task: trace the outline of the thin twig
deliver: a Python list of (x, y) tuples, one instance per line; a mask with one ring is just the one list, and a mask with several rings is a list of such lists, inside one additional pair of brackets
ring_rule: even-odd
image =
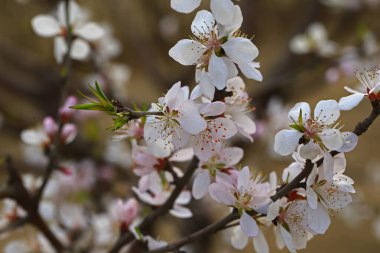
[[(142, 221), (138, 227), (141, 232), (143, 232), (149, 227), (160, 217), (166, 214), (173, 206), (176, 200), (182, 191), (188, 183), (197, 167), (199, 160), (194, 157), (190, 163), (185, 173), (182, 177), (177, 180), (177, 183), (175, 188), (170, 196), (164, 204), (154, 211)], [(129, 231), (121, 235), (109, 252), (110, 253), (117, 253), (125, 245), (129, 243), (135, 239), (133, 234)]]

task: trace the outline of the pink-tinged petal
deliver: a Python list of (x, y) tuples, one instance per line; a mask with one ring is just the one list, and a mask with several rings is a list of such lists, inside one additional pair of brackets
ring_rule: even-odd
[(195, 10), (200, 4), (201, 0), (171, 0), (171, 8), (181, 13), (189, 13)]
[(172, 47), (169, 51), (169, 56), (179, 63), (186, 66), (187, 65), (193, 65), (197, 64), (197, 63), (203, 54), (206, 50), (206, 47), (204, 46), (200, 43), (199, 42), (187, 39), (183, 39), (183, 40), (178, 41), (176, 45)]
[(208, 69), (211, 83), (219, 90), (223, 89), (227, 86), (226, 85), (228, 78), (228, 69), (226, 64), (223, 60), (222, 58), (217, 56), (213, 53), (210, 58)]
[(103, 28), (97, 24), (93, 22), (90, 22), (78, 28), (74, 29), (74, 34), (86, 40), (91, 41), (98, 40), (104, 36), (105, 32)]
[(235, 203), (235, 199), (231, 192), (231, 188), (223, 184), (219, 183), (214, 183), (210, 185), (209, 189), (209, 193), (212, 198), (216, 201), (222, 203), (226, 204), (224, 205), (233, 206)]
[(358, 136), (355, 134), (351, 132), (343, 132), (342, 135), (344, 139), (344, 143), (342, 147), (337, 149), (338, 152), (349, 152), (353, 150), (356, 146), (358, 142)]
[(242, 149), (238, 147), (230, 147), (223, 149), (219, 155), (222, 162), (223, 161), (225, 163), (225, 167), (230, 167), (236, 165), (243, 157), (244, 153), (243, 149)]
[(206, 104), (200, 111), (201, 114), (206, 117), (211, 116), (218, 116), (224, 113), (226, 109), (226, 104), (222, 102), (218, 101), (217, 102), (213, 102), (209, 104)]
[(45, 117), (43, 121), (43, 126), (44, 130), (49, 137), (52, 138), (55, 136), (58, 131), (58, 126), (54, 119), (52, 117), (48, 116), (49, 117)]
[(192, 159), (194, 155), (193, 148), (185, 148), (177, 151), (169, 158), (170, 161), (179, 162), (183, 162), (188, 161)]
[(181, 89), (181, 82), (177, 82), (169, 89), (164, 98), (165, 103), (168, 107), (169, 109), (173, 110), (177, 110), (179, 107), (183, 102), (185, 98), (184, 97), (183, 91)]
[(210, 8), (212, 12), (213, 15), (218, 23), (222, 25), (228, 25), (232, 23), (233, 23), (234, 13), (234, 5), (232, 1), (230, 0), (211, 0), (210, 4)]
[(87, 58), (90, 53), (91, 50), (89, 44), (85, 41), (81, 39), (78, 38), (73, 41), (71, 51), (70, 53), (71, 57), (72, 58), (76, 60), (83, 60)]
[(211, 121), (210, 122), (208, 126), (212, 132), (213, 137), (218, 140), (223, 139), (228, 139), (235, 135), (237, 133), (237, 129), (234, 123), (230, 120), (226, 118), (219, 117)]
[(323, 124), (330, 125), (336, 122), (340, 116), (340, 112), (338, 102), (334, 100), (323, 100), (319, 102), (318, 102), (315, 108), (314, 113), (314, 118), (319, 122)]
[(227, 56), (236, 63), (250, 63), (258, 56), (259, 52), (257, 47), (253, 44), (251, 40), (244, 38), (239, 37), (237, 38), (233, 38), (229, 39), (226, 43), (222, 44), (221, 46), (224, 50)]
[(330, 225), (331, 222), (330, 217), (328, 212), (322, 205), (318, 205), (318, 207), (314, 209), (308, 209), (306, 213), (307, 222), (308, 226), (313, 234), (325, 234), (325, 233)]
[(254, 239), (253, 237), (253, 245), (256, 252), (257, 253), (269, 253), (269, 247), (266, 239), (264, 235), (260, 229), (258, 236), (257, 235)]
[(360, 93), (354, 93), (354, 94), (344, 97), (342, 97), (339, 101), (339, 109), (345, 111), (351, 110), (352, 109), (358, 105), (363, 99), (365, 95), (366, 94)]
[(258, 69), (260, 67), (260, 63), (256, 62), (243, 62), (238, 64), (241, 71), (247, 78), (255, 80), (261, 82), (263, 79), (263, 77), (261, 73)]
[(293, 122), (298, 122), (299, 116), (302, 111), (302, 122), (303, 122), (307, 121), (310, 117), (310, 114), (311, 112), (309, 104), (305, 102), (299, 102), (301, 103), (297, 103), (293, 108), (291, 108), (288, 114), (288, 117), (291, 124), (295, 123)]
[(249, 237), (255, 237), (258, 235), (259, 231), (258, 225), (257, 224), (254, 218), (246, 213), (244, 210), (240, 219), (240, 226), (243, 232)]
[(32, 19), (32, 27), (36, 34), (37, 34), (42, 37), (52, 37), (57, 35), (61, 32), (61, 28), (56, 19), (53, 17), (49, 15), (38, 15)]
[(56, 60), (59, 64), (63, 62), (63, 59), (68, 50), (66, 42), (63, 37), (55, 37), (54, 42), (54, 55)]
[(325, 130), (324, 130), (320, 133), (318, 135), (321, 140), (326, 147), (331, 150), (336, 150), (341, 148), (344, 144), (344, 139), (341, 133), (338, 129), (327, 129)]
[(187, 218), (191, 218), (193, 215), (190, 209), (177, 205), (176, 205), (168, 212), (172, 215), (178, 218), (186, 219)]
[(178, 118), (178, 120), (182, 128), (187, 132), (194, 135), (198, 134), (207, 128), (207, 124), (204, 118), (200, 116), (199, 112), (195, 105), (192, 101), (188, 100), (183, 103), (180, 109), (180, 114)]
[(245, 248), (248, 242), (248, 238), (249, 239), (243, 232), (240, 227), (235, 227), (232, 233), (231, 240), (231, 244), (233, 248), (241, 250)]
[(61, 135), (61, 139), (65, 144), (69, 144), (70, 143), (74, 140), (77, 135), (77, 128), (75, 124), (69, 123), (70, 124), (65, 124), (62, 129)]
[(192, 191), (192, 193), (195, 199), (200, 199), (204, 197), (208, 192), (209, 187), (211, 182), (210, 174), (209, 174), (208, 170), (200, 169), (194, 180)]
[(204, 38), (205, 34), (209, 34), (215, 25), (215, 20), (213, 16), (210, 12), (205, 10), (198, 11), (191, 25), (191, 30), (194, 35), (200, 38)]
[(297, 148), (299, 141), (299, 140), (303, 135), (303, 134), (295, 130), (281, 130), (275, 135), (274, 150), (277, 153), (283, 156), (289, 155)]

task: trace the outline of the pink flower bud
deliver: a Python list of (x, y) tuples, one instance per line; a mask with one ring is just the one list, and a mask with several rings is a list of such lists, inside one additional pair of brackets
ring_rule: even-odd
[(62, 143), (67, 144), (72, 142), (75, 138), (77, 134), (77, 129), (76, 125), (72, 124), (65, 124), (62, 129), (61, 135), (61, 139)]
[(123, 227), (128, 227), (137, 216), (138, 215), (139, 205), (135, 198), (131, 198), (125, 203), (121, 200), (119, 200), (116, 204), (114, 208), (114, 213), (116, 218), (121, 222)]
[(58, 126), (52, 117), (48, 116), (49, 117), (45, 117), (43, 121), (43, 126), (44, 130), (49, 137), (51, 141), (57, 133), (58, 129)]
[(72, 96), (69, 96), (66, 100), (64, 104), (60, 107), (59, 111), (62, 122), (67, 122), (72, 116), (75, 111), (69, 107), (73, 106), (77, 104), (77, 100), (76, 97)]

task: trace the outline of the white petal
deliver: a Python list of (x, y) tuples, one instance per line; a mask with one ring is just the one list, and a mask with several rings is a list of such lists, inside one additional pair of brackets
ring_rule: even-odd
[(237, 190), (241, 192), (245, 189), (247, 189), (248, 188), (251, 181), (251, 177), (249, 167), (247, 166), (245, 166), (239, 173), (238, 181), (237, 186)]
[(258, 225), (257, 224), (254, 218), (249, 215), (248, 215), (244, 210), (240, 219), (240, 226), (243, 232), (249, 237), (254, 237), (258, 235), (259, 231)]
[(197, 63), (200, 58), (206, 50), (206, 49), (203, 45), (198, 42), (191, 40), (187, 39), (183, 39), (183, 40), (178, 41), (176, 45), (172, 47), (169, 51), (169, 56), (173, 58), (176, 61), (183, 65), (193, 65)]
[(244, 38), (239, 37), (237, 38), (233, 38), (229, 39), (226, 43), (222, 44), (221, 46), (224, 50), (227, 56), (231, 59), (236, 63), (249, 63), (253, 61), (258, 55), (259, 52), (257, 47), (253, 44), (251, 40)]
[(225, 162), (225, 166), (228, 167), (235, 165), (243, 158), (244, 153), (243, 149), (242, 149), (238, 147), (231, 147), (223, 149), (220, 155), (221, 159)]
[(32, 27), (35, 32), (40, 36), (45, 37), (52, 37), (57, 35), (60, 33), (61, 29), (56, 19), (53, 17), (49, 15), (38, 15), (32, 19)]
[(318, 199), (317, 195), (311, 187), (307, 187), (306, 189), (306, 193), (307, 201), (309, 205), (312, 209), (316, 209), (318, 205)]
[(284, 156), (289, 155), (297, 148), (299, 141), (303, 134), (295, 130), (281, 130), (275, 135), (274, 150), (277, 153)]
[[(73, 24), (79, 17), (80, 19), (83, 14), (78, 4), (74, 1), (70, 1), (69, 4), (68, 12), (69, 14), (69, 23), (72, 24)], [(67, 26), (66, 21), (66, 7), (65, 2), (61, 1), (58, 5), (57, 11), (57, 15), (59, 22), (63, 25)]]
[(248, 238), (249, 239), (243, 232), (240, 227), (235, 227), (233, 230), (231, 238), (231, 244), (233, 248), (241, 250), (245, 248), (248, 242)]
[(215, 21), (213, 16), (210, 12), (205, 10), (198, 11), (191, 25), (191, 30), (194, 35), (198, 37), (203, 37), (206, 35), (208, 35), (215, 25)]
[(321, 205), (318, 205), (318, 208), (314, 209), (308, 209), (306, 213), (307, 223), (310, 228), (312, 233), (315, 234), (324, 234), (327, 230), (330, 225), (331, 222), (329, 214), (325, 208)]
[(24, 129), (21, 133), (21, 138), (24, 143), (31, 145), (40, 145), (44, 143), (42, 142), (48, 141), (48, 136), (41, 131), (40, 131), (29, 129), (25, 130)]
[(225, 103), (218, 101), (206, 105), (202, 108), (200, 112), (203, 116), (207, 117), (208, 116), (218, 116), (224, 113), (226, 109), (226, 107)]
[(89, 44), (85, 41), (81, 39), (78, 38), (73, 41), (71, 50), (70, 54), (73, 59), (78, 60), (83, 60), (87, 58), (91, 50)]
[(227, 186), (221, 183), (214, 183), (210, 185), (209, 189), (209, 193), (212, 198), (216, 201), (222, 203), (223, 203), (229, 206), (233, 206), (235, 202), (235, 198), (234, 197), (231, 193), (231, 189)]
[(55, 37), (54, 42), (54, 55), (58, 63), (62, 63), (65, 55), (66, 54), (68, 49), (67, 50), (67, 45), (65, 39), (61, 37)]
[(171, 8), (181, 13), (189, 13), (196, 9), (200, 4), (201, 0), (171, 0)]
[(241, 9), (239, 5), (235, 5), (234, 8), (234, 16), (231, 23), (227, 25), (219, 25), (218, 28), (219, 36), (228, 36), (236, 31), (240, 29), (241, 26), (243, 21), (243, 17)]
[(333, 100), (321, 100), (316, 106), (314, 112), (314, 118), (321, 123), (328, 125), (335, 123), (338, 119), (340, 115), (339, 105), (338, 105), (337, 101)]
[(277, 201), (269, 205), (267, 213), (267, 219), (272, 220), (274, 220), (278, 215), (279, 217), (280, 205), (279, 201)]
[(176, 151), (169, 159), (169, 161), (182, 162), (188, 161), (192, 159), (194, 155), (193, 148), (189, 147), (191, 148), (186, 148)]
[(301, 103), (297, 103), (293, 108), (291, 108), (288, 114), (289, 121), (292, 123), (297, 122), (300, 114), (302, 111), (302, 122), (304, 122), (310, 118), (310, 112), (311, 112), (309, 104), (305, 102), (299, 102)]
[(299, 35), (301, 34), (297, 35), (291, 39), (289, 45), (291, 52), (295, 53), (296, 54), (305, 54), (309, 52), (310, 52), (310, 45), (306, 36), (304, 35)]
[(182, 191), (176, 200), (175, 203), (179, 205), (185, 205), (190, 203), (191, 199), (191, 193), (189, 191), (183, 190), (185, 191)]
[(230, 0), (211, 0), (210, 5), (211, 10), (217, 22), (223, 25), (228, 25), (232, 23), (233, 23), (234, 13), (234, 5), (232, 1)]
[(171, 87), (165, 95), (164, 99), (164, 103), (172, 110), (178, 110), (178, 109), (182, 104), (185, 99), (184, 96), (183, 92), (181, 88), (181, 82), (177, 82)]
[(228, 69), (226, 64), (223, 60), (222, 58), (217, 56), (213, 53), (211, 56), (209, 63), (209, 69), (208, 67), (211, 82), (216, 88), (220, 90), (225, 88), (228, 78)]
[(174, 208), (169, 211), (170, 214), (178, 218), (191, 218), (193, 215), (191, 211), (187, 208), (177, 205), (175, 205)]
[(227, 57), (221, 57), (225, 63), (227, 67), (228, 71), (228, 79), (235, 77), (238, 75), (238, 70), (235, 64), (232, 60)]
[(263, 77), (261, 73), (257, 68), (261, 67), (260, 66), (260, 64), (256, 62), (251, 62), (245, 63), (247, 62), (243, 62), (238, 64), (241, 71), (247, 78), (262, 82), (261, 81), (263, 80)]
[(339, 101), (339, 106), (340, 110), (347, 111), (352, 109), (358, 105), (363, 99), (365, 95), (366, 94), (360, 93), (354, 93), (354, 94), (344, 97), (342, 97)]
[(292, 237), (288, 231), (281, 225), (280, 226), (280, 233), (283, 240), (283, 241), (290, 252), (295, 252), (295, 247), (293, 242)]
[(74, 30), (74, 33), (82, 38), (90, 41), (97, 40), (104, 36), (105, 32), (103, 28), (97, 24), (93, 22), (89, 23), (88, 23), (81, 27)]
[(342, 152), (349, 152), (353, 150), (356, 146), (358, 141), (358, 136), (355, 134), (351, 132), (343, 132), (342, 135), (344, 139), (344, 143), (342, 147), (337, 149), (337, 151)]
[(313, 160), (318, 156), (321, 154), (320, 148), (319, 145), (311, 141), (305, 145), (302, 145), (299, 150), (299, 154), (302, 158), (307, 159)]
[(253, 244), (254, 248), (257, 253), (269, 253), (269, 247), (266, 239), (262, 231), (259, 231), (259, 233), (257, 237), (253, 238)]
[(193, 89), (190, 95), (190, 100), (195, 100), (199, 98), (203, 95), (202, 92), (200, 85), (196, 85)]
[(256, 131), (256, 125), (254, 121), (244, 113), (238, 112), (232, 115), (232, 119), (236, 125), (243, 129), (245, 132), (251, 135), (253, 135)]
[(327, 148), (331, 150), (334, 150), (338, 149), (342, 147), (344, 143), (344, 139), (342, 135), (339, 130), (335, 129), (327, 129), (318, 134), (318, 135), (321, 139), (323, 143)]
[(180, 109), (180, 113), (183, 114), (179, 116), (178, 120), (182, 128), (187, 132), (194, 135), (198, 134), (202, 131), (206, 129), (207, 125), (207, 124), (203, 117), (201, 117), (198, 111), (198, 110), (192, 101), (189, 100), (184, 102)]
[(232, 120), (226, 118), (220, 117), (210, 121), (209, 126), (211, 128), (212, 134), (216, 139), (228, 139), (235, 135), (237, 133), (237, 129), (235, 125)]
[(199, 82), (200, 89), (202, 94), (206, 97), (211, 100), (214, 98), (215, 91), (215, 87), (211, 82), (208, 73), (202, 72)]
[(194, 180), (192, 191), (193, 195), (195, 199), (200, 199), (204, 197), (207, 194), (211, 180), (210, 177), (208, 170), (201, 169), (201, 170), (196, 176)]

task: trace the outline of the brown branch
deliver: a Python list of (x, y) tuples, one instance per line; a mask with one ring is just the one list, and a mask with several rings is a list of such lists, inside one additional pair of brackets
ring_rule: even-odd
[[(176, 200), (186, 185), (187, 185), (196, 169), (199, 161), (195, 156), (190, 163), (184, 175), (180, 178), (178, 178), (175, 188), (170, 196), (164, 204), (154, 211), (142, 221), (138, 227), (141, 232), (143, 232), (153, 224), (160, 217), (166, 214), (173, 206)], [(133, 234), (129, 231), (121, 235), (109, 252), (110, 253), (117, 253), (125, 245), (131, 242), (135, 239)]]
[(234, 211), (217, 222), (209, 225), (198, 231), (186, 237), (179, 241), (168, 245), (154, 250), (149, 251), (149, 253), (161, 253), (173, 251), (180, 249), (183, 246), (193, 242), (205, 236), (208, 236), (213, 234), (221, 230), (225, 229), (226, 225), (233, 221), (234, 221), (240, 218), (240, 216), (238, 212)]

